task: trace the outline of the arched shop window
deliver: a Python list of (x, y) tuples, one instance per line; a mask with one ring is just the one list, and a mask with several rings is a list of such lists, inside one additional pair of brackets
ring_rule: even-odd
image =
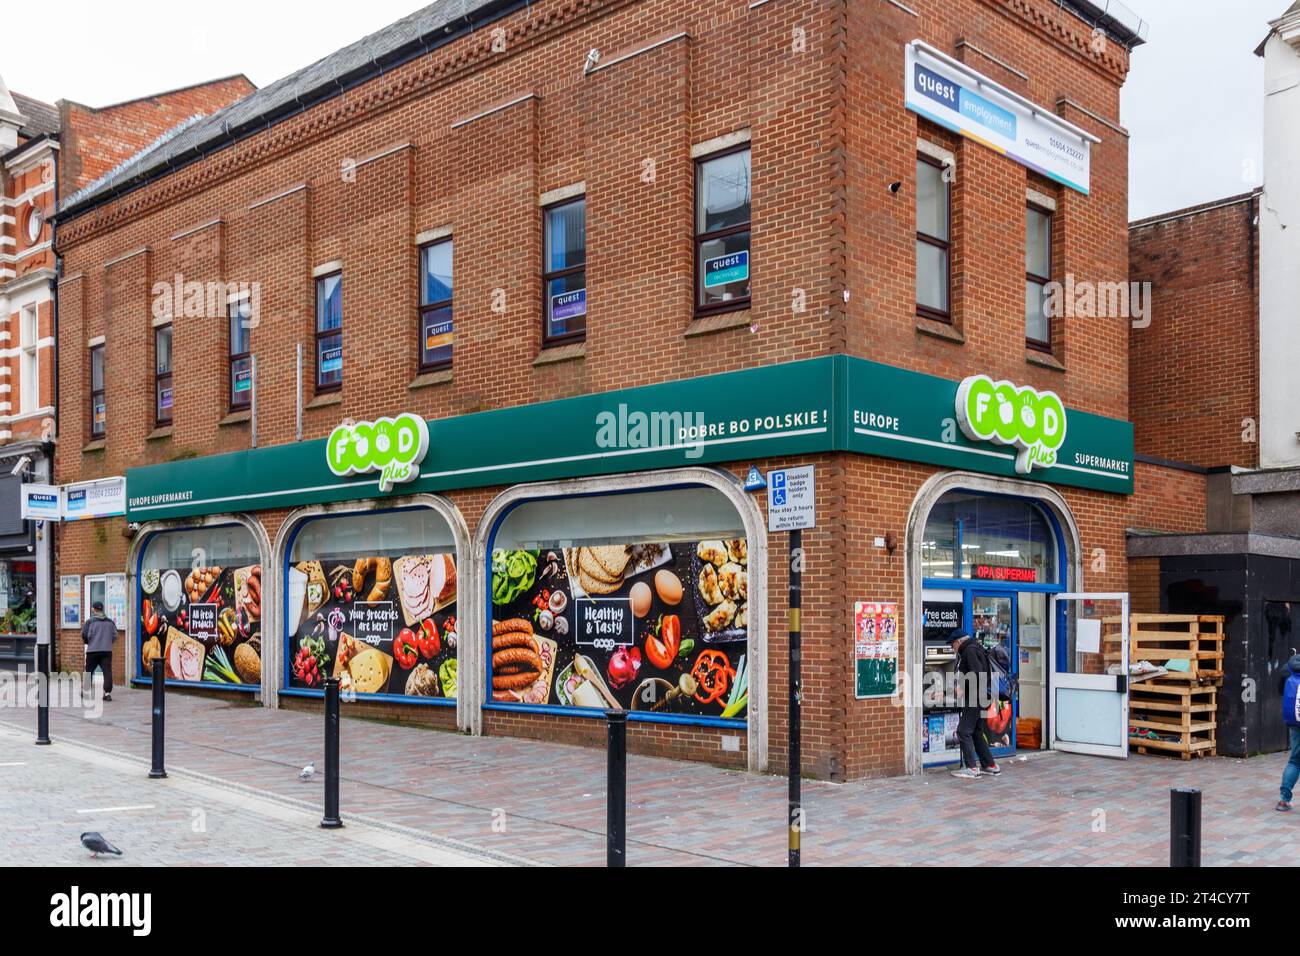
[(1042, 510), (1035, 504), (1020, 499), (963, 493), (950, 493), (939, 500), (930, 512), (922, 545), (923, 575), (929, 579), (950, 579), (1015, 584), (1059, 584), (1058, 549), (1056, 535)]
[(453, 706), (457, 695), (457, 554), (452, 530), (439, 512), (422, 507), (403, 510), (330, 515), (306, 519), (294, 530), (285, 574), (285, 618), (287, 641), (285, 685), (289, 692), (320, 692), (325, 677), (339, 677), (344, 696), (397, 698)]
[(750, 582), (748, 546), (740, 514), (723, 493), (711, 488), (690, 488), (527, 501), (507, 513), (491, 538), (490, 648), (488, 654), (489, 707), (592, 714), (612, 708), (626, 710), (637, 719), (744, 726), (748, 715), (749, 601), (762, 599), (762, 581)]
[(239, 524), (162, 532), (152, 535), (142, 551), (138, 571), (140, 618), (137, 643), (141, 676), (151, 675), (152, 659), (162, 657), (168, 681), (255, 690), (261, 686), (262, 570), (257, 543), (251, 531)]

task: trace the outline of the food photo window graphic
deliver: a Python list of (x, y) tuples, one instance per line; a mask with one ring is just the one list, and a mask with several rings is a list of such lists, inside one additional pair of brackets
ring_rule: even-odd
[(312, 519), (301, 526), (294, 539), (286, 575), (287, 683), (291, 689), (319, 691), (328, 677), (339, 678), (344, 697), (381, 696), (453, 702), (457, 695), (457, 564), (454, 543), (444, 520), (430, 509)]
[(602, 710), (612, 709), (683, 719), (746, 720), (748, 700), (748, 550), (745, 538), (727, 538), (627, 544), (557, 542), (539, 548), (497, 549), (492, 552), (492, 627), (490, 667), (491, 698), (495, 704)]
[(137, 644), (141, 676), (151, 676), (154, 659), (161, 657), (167, 681), (255, 690), (261, 686), (263, 570), (252, 534), (241, 526), (162, 533), (151, 538), (143, 552), (138, 578), (140, 618)]

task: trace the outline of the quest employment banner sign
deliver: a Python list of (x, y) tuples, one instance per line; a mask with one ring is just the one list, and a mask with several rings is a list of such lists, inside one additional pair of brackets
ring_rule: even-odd
[(986, 146), (1047, 177), (1088, 195), (1090, 187), (1090, 147), (1095, 138), (926, 44), (917, 39), (905, 47), (906, 76), (905, 101), (908, 109), (946, 128)]

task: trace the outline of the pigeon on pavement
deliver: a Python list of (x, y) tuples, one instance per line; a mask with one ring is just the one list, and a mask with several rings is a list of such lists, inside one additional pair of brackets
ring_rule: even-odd
[(307, 782), (312, 779), (316, 771), (314, 762), (310, 762), (299, 772), (298, 779), (303, 782)]
[(102, 853), (122, 856), (122, 851), (106, 841), (99, 832), (87, 832), (80, 835), (82, 846), (91, 851), (92, 858), (96, 858)]

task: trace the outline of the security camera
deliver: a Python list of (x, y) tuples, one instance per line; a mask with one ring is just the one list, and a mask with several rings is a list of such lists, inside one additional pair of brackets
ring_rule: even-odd
[(896, 181), (889, 184), (888, 188), (891, 193), (895, 195), (899, 193), (903, 185), (901, 181)]
[(597, 48), (592, 48), (588, 53), (583, 72), (586, 75), (592, 72), (596, 67), (599, 62), (601, 54)]
[(11, 473), (12, 476), (17, 477), (21, 476), (24, 471), (31, 465), (31, 457), (23, 455), (16, 461)]

